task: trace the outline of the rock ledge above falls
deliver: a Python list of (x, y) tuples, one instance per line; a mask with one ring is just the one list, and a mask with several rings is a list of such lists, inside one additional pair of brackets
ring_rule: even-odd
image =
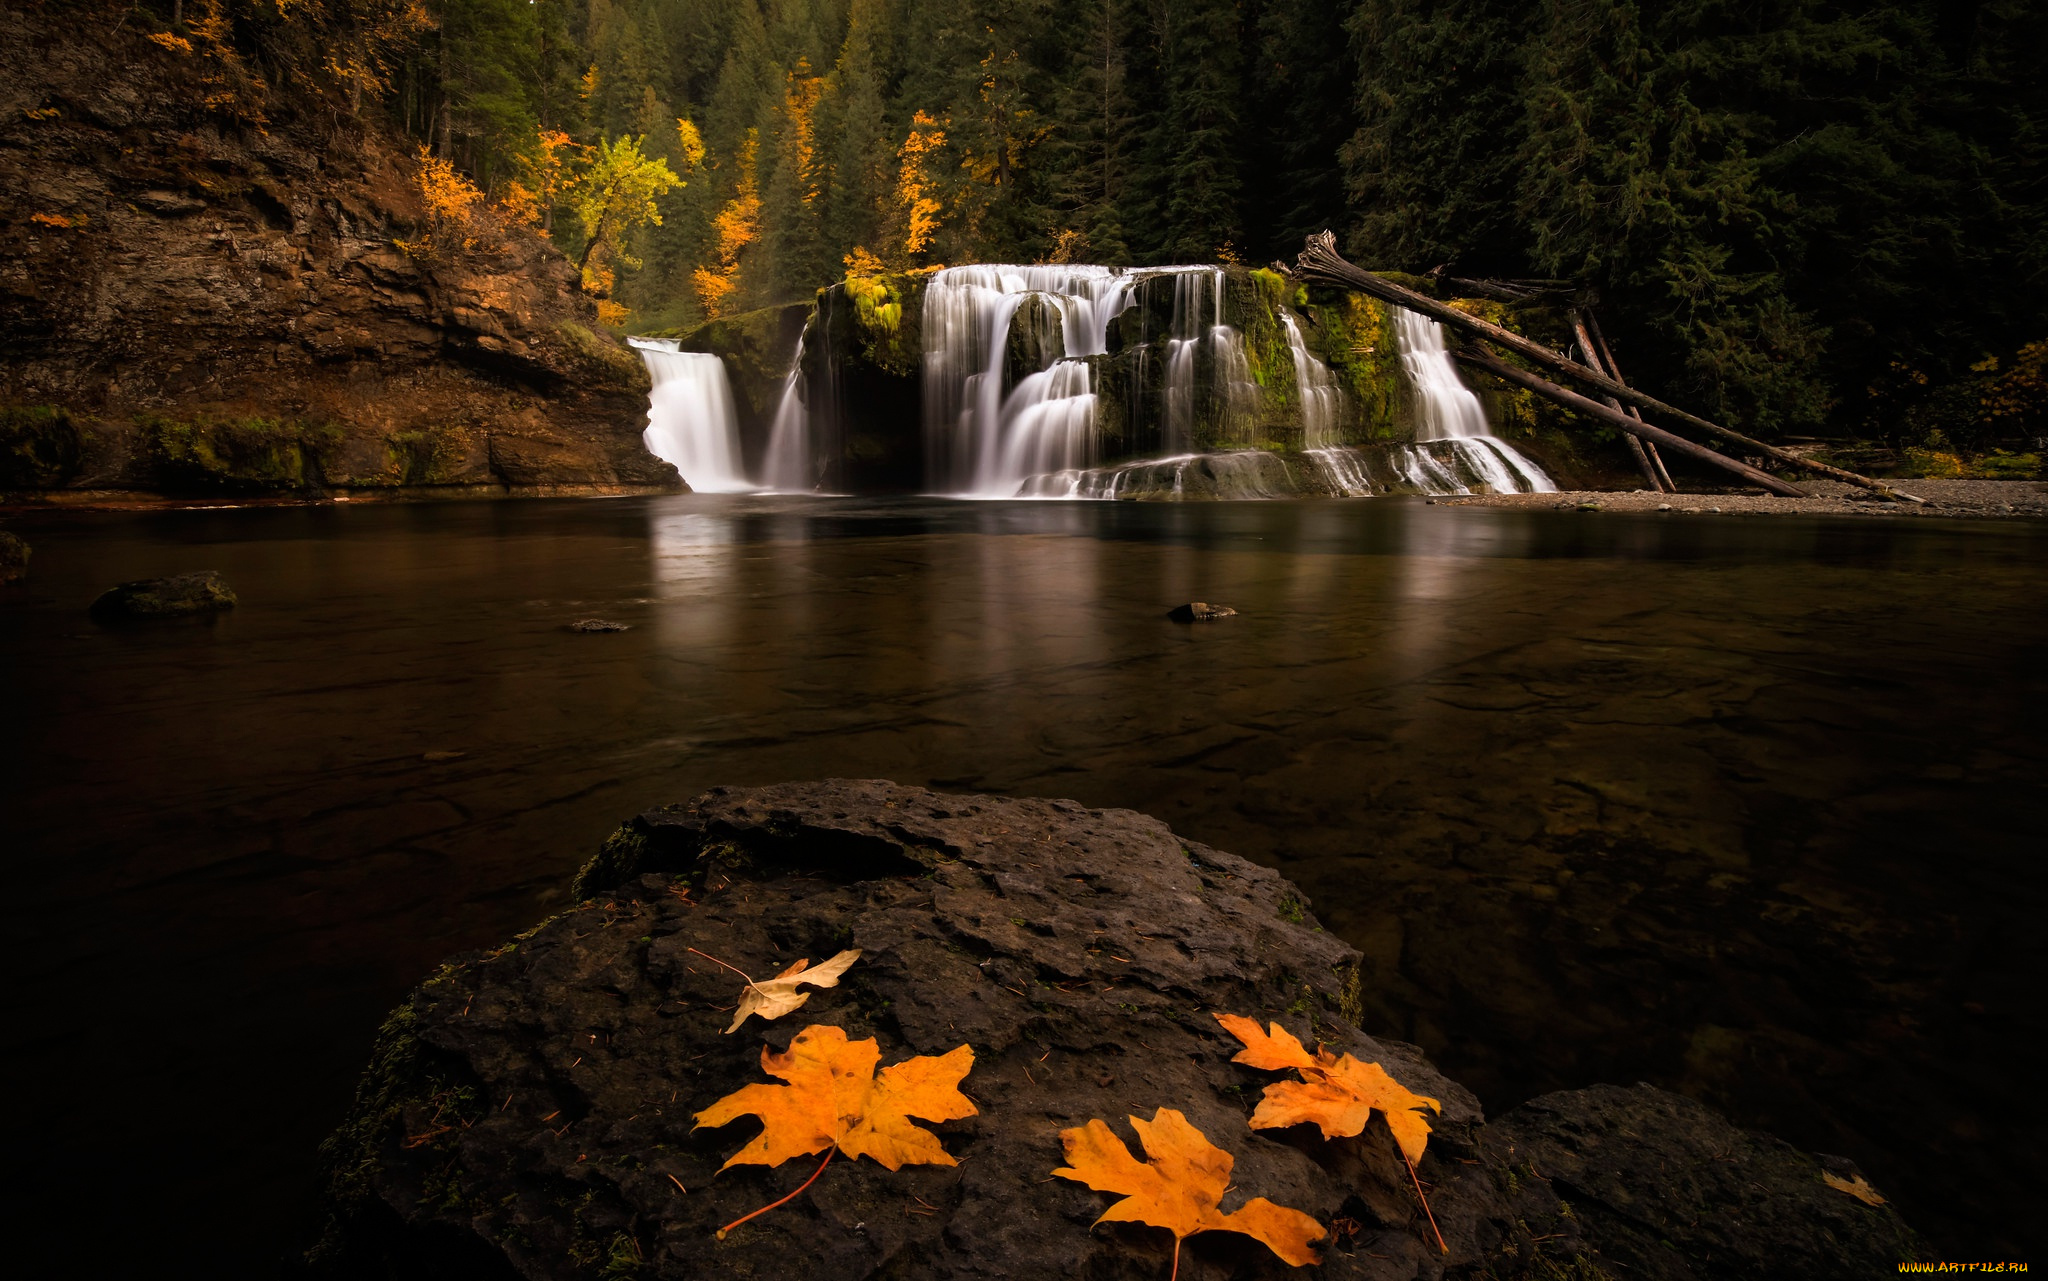
[[(939, 794), (884, 782), (832, 781), (719, 790), (629, 821), (578, 876), (580, 904), (500, 948), (453, 958), (387, 1021), (349, 1117), (326, 1146), (328, 1226), (309, 1259), (315, 1275), (385, 1277), (1165, 1278), (1173, 1241), (1163, 1229), (1093, 1222), (1114, 1199), (1049, 1175), (1062, 1162), (1058, 1131), (1101, 1117), (1129, 1142), (1128, 1116), (1173, 1106), (1237, 1159), (1225, 1208), (1256, 1195), (1308, 1212), (1335, 1229), (1319, 1268), (1291, 1269), (1248, 1237), (1213, 1232), (1188, 1239), (1182, 1277), (1867, 1277), (1923, 1252), (1898, 1217), (1826, 1186), (1823, 1162), (1648, 1085), (1546, 1095), (1489, 1124), (1474, 1097), (1405, 1043), (1376, 1040), (1354, 1026), (1361, 957), (1317, 926), (1298, 890), (1275, 872), (1189, 840), (1139, 813), (1056, 801)], [(717, 1168), (756, 1133), (755, 1121), (693, 1131), (690, 1114), (763, 1076), (759, 1056), (814, 1021), (879, 1039), (884, 1065), (969, 1043), (976, 1061), (963, 1086), (981, 1114), (935, 1127), (958, 1168), (835, 1161), (803, 1196), (718, 1240), (715, 1229), (792, 1191), (816, 1165)], [(1420, 1170), (1450, 1253), (1439, 1255), (1391, 1139), (1377, 1119), (1360, 1139), (1325, 1144), (1311, 1128), (1253, 1133), (1245, 1119), (1272, 1075), (1237, 1065), (1216, 1011), (1267, 1019), (1373, 1062), (1444, 1107)], [(800, 956), (818, 961), (847, 946), (864, 953), (843, 981), (786, 1018), (724, 1035), (740, 982), (691, 947), (767, 977)]]

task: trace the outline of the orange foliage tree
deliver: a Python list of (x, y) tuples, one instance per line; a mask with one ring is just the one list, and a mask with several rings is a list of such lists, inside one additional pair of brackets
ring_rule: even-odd
[(741, 252), (758, 237), (761, 207), (756, 170), (758, 159), (758, 131), (750, 129), (737, 157), (737, 175), (734, 194), (714, 219), (713, 262), (697, 266), (691, 277), (700, 303), (709, 317), (721, 316), (739, 281)]
[(942, 205), (938, 197), (938, 179), (933, 170), (936, 152), (946, 144), (946, 134), (939, 120), (921, 110), (914, 115), (910, 132), (898, 152), (899, 172), (896, 193), (897, 211), (901, 221), (901, 243), (903, 254), (912, 259), (926, 251), (939, 227)]

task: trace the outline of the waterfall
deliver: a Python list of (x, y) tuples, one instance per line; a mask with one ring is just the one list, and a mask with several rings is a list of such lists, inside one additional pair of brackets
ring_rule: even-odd
[[(1092, 455), (1095, 403), (1088, 366), (1075, 358), (1104, 353), (1109, 322), (1129, 304), (1132, 278), (1117, 269), (1080, 265), (980, 265), (943, 269), (932, 278), (925, 295), (923, 315), (925, 426), (930, 481), (939, 491), (985, 497), (1011, 497), (1050, 458), (1055, 468), (1077, 465)], [(1020, 307), (1033, 294), (1045, 298), (1057, 311), (1062, 358), (1023, 378), (1007, 394), (1004, 385), (1012, 323)]]
[(1299, 326), (1292, 312), (1283, 307), (1279, 312), (1289, 344), (1295, 369), (1303, 422), (1305, 448), (1312, 450), (1328, 449), (1339, 444), (1338, 431), (1343, 395), (1327, 366), (1309, 351)]
[(678, 351), (673, 340), (629, 339), (640, 353), (653, 380), (644, 444), (650, 452), (674, 465), (692, 489), (701, 492), (745, 492), (754, 488), (743, 475), (734, 402), (724, 364), (718, 356)]
[(802, 369), (802, 361), (812, 319), (807, 318), (797, 344), (771, 426), (763, 470), (764, 486), (771, 491), (797, 493), (814, 491), (818, 485), (809, 411)]
[[(1405, 308), (1393, 309), (1400, 359), (1416, 395), (1417, 442), (1447, 442), (1459, 460), (1496, 492), (1555, 492), (1556, 487), (1535, 463), (1492, 434), (1482, 404), (1458, 377), (1439, 323)], [(1452, 489), (1421, 488), (1424, 493), (1468, 493), (1436, 458), (1418, 449), (1413, 452), (1417, 480), (1439, 485), (1447, 477)]]

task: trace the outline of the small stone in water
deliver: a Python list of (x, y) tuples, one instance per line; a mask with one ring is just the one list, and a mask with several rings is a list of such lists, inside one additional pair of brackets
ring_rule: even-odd
[(595, 619), (585, 619), (569, 624), (569, 630), (586, 633), (621, 632), (629, 629), (628, 625), (607, 620)]
[(1234, 616), (1238, 613), (1231, 607), (1200, 602), (1193, 602), (1173, 608), (1168, 614), (1169, 619), (1177, 622), (1190, 623), (1200, 621), (1213, 621), (1217, 619)]
[(237, 597), (216, 571), (211, 570), (165, 578), (131, 581), (110, 589), (94, 601), (89, 611), (92, 618), (102, 623), (209, 613), (236, 607)]

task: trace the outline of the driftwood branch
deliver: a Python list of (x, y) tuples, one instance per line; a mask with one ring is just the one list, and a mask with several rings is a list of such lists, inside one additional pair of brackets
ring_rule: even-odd
[[(1647, 446), (1637, 435), (1625, 433), (1624, 437), (1639, 468), (1653, 491), (1668, 492), (1648, 452), (1654, 445)], [(1579, 311), (1573, 308), (1568, 314), (1581, 352), (1586, 357), (1586, 363), (1605, 372), (1617, 373), (1604, 365)], [(1618, 412), (1623, 412), (1620, 402), (1611, 397), (1606, 397), (1607, 405)], [(1629, 413), (1630, 417), (1640, 420), (1640, 413)]]
[(1925, 501), (1893, 491), (1882, 482), (1786, 452), (1656, 399), (1527, 338), (1443, 304), (1355, 266), (1337, 253), (1333, 232), (1326, 231), (1309, 237), (1297, 262), (1297, 273), (1304, 278), (1355, 290), (1427, 316), (1460, 331), (1477, 336), (1645, 411), (1685, 424), (1743, 446), (1784, 465), (1913, 502)]
[(1650, 425), (1522, 369), (1516, 368), (1481, 350), (1469, 347), (1456, 350), (1455, 359), (1628, 433), (1719, 467), (1771, 492), (1788, 497), (1807, 497), (1806, 492), (1776, 477), (1692, 441)]
[[(1625, 379), (1600, 329), (1596, 316), (1588, 309), (1583, 314), (1595, 345), (1593, 354), (1597, 353), (1597, 358), (1593, 363), (1617, 382), (1625, 383)], [(1666, 491), (1676, 493), (1677, 489), (1654, 444), (1645, 442), (1644, 449)], [(1630, 406), (1628, 411), (1632, 417), (1641, 420), (1641, 412)]]
[(1544, 280), (1476, 279), (1440, 276), (1441, 283), (1462, 295), (1479, 296), (1510, 303), (1574, 293), (1577, 289), (1571, 282)]

